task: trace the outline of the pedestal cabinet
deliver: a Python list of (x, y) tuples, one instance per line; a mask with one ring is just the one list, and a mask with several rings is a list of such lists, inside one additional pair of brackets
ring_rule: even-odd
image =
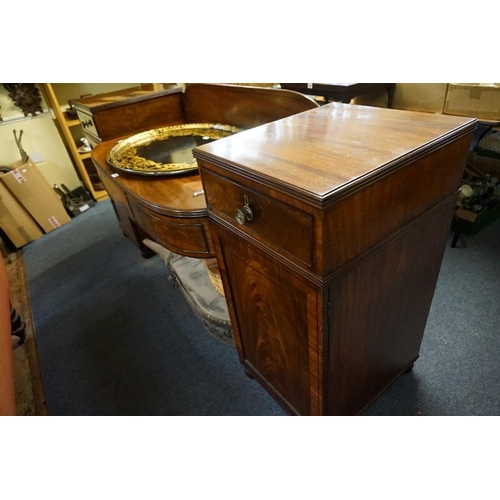
[(225, 138), (195, 149), (205, 191), (214, 244), (232, 322), (239, 357), (247, 373), (256, 378), (289, 413), (304, 415), (353, 415), (361, 413), (397, 376), (411, 369), (418, 355), (441, 263), (460, 182), (476, 121), (466, 118), (332, 103)]

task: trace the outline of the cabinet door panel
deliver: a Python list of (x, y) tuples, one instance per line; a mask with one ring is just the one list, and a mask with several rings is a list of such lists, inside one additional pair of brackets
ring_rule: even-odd
[(317, 388), (310, 387), (317, 382), (317, 350), (316, 291), (297, 279), (282, 268), (264, 258), (249, 246), (233, 245), (219, 240), (224, 266), (223, 273), (232, 298), (232, 310), (235, 320), (241, 359), (246, 367), (283, 406), (294, 414), (309, 414), (316, 411), (318, 394)]

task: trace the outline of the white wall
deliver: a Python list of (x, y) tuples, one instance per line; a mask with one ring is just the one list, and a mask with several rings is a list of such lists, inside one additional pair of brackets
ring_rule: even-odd
[[(442, 112), (446, 95), (447, 83), (397, 83), (393, 100), (393, 108), (398, 109), (438, 113)], [(383, 107), (387, 106), (387, 94), (378, 94), (373, 96), (362, 96), (355, 99), (356, 104), (362, 104)]]
[[(36, 164), (50, 185), (63, 183), (73, 190), (80, 182), (75, 170), (50, 113), (46, 112), (42, 115), (25, 117), (20, 109), (15, 106), (4, 88), (0, 85), (0, 113), (3, 119), (0, 123), (0, 164), (7, 165), (21, 159), (13, 134), (14, 129), (18, 133), (23, 130), (22, 144), (24, 150), (31, 156), (34, 152), (39, 152), (43, 160)], [(42, 101), (42, 109), (47, 110), (46, 103)]]
[[(0, 124), (0, 164), (9, 164), (20, 159), (20, 154), (14, 139), (13, 130), (19, 131), (23, 129), (23, 148), (31, 157), (37, 151), (44, 160), (36, 164), (50, 185), (63, 183), (72, 190), (81, 184), (72, 161), (58, 130), (53, 117), (47, 110), (47, 105), (43, 99), (42, 92), (42, 108), (47, 112), (42, 115), (24, 117), (22, 110), (15, 106), (4, 87), (0, 84), (0, 114), (4, 120)], [(94, 94), (112, 91), (136, 86), (140, 84), (111, 84), (73, 83), (67, 84), (52, 84), (61, 105), (65, 108), (69, 99), (75, 99), (84, 94)]]

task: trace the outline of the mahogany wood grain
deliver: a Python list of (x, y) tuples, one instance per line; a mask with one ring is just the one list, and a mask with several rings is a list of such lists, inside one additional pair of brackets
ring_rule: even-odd
[(98, 175), (106, 190), (110, 198), (114, 210), (118, 220), (119, 225), (124, 235), (130, 239), (138, 248), (143, 256), (148, 258), (154, 255), (151, 249), (142, 242), (148, 235), (139, 227), (134, 219), (127, 196), (125, 191), (121, 190), (109, 177), (105, 176), (102, 172), (98, 171)]
[(472, 138), (472, 132), (452, 143), (442, 147), (432, 154), (421, 158), (375, 183), (360, 190), (330, 206), (325, 214), (322, 260), (318, 257), (317, 270), (326, 276), (365, 251), (382, 239), (388, 236), (400, 227), (417, 217), (441, 201), (457, 193), (459, 188), (468, 153), (468, 146)]
[(183, 123), (184, 119), (182, 104), (182, 92), (180, 87), (173, 87), (162, 91), (148, 91), (138, 88), (134, 88), (86, 97), (74, 101), (75, 108), (81, 116), (85, 116), (84, 122), (90, 119), (93, 123), (93, 127), (82, 126), (84, 133), (90, 130), (95, 139), (102, 141), (106, 141), (120, 136), (131, 135), (157, 127)]
[[(313, 258), (312, 247), (314, 243), (313, 218), (309, 214), (304, 213), (293, 207), (261, 194), (251, 189), (228, 180), (211, 172), (205, 171), (203, 175), (203, 183), (208, 202), (216, 214), (226, 219), (229, 223), (236, 224), (240, 230), (265, 242), (266, 245), (271, 245), (279, 251), (289, 254), (291, 258), (308, 267), (312, 266)], [(235, 222), (235, 208), (242, 209), (247, 199), (254, 218), (243, 225)]]
[[(146, 108), (143, 102), (135, 103), (125, 108), (114, 108), (109, 110), (104, 114), (98, 114), (94, 115), (96, 127), (100, 131), (100, 139), (104, 141), (125, 133), (132, 135), (137, 133), (155, 128), (183, 123), (181, 94), (176, 94), (172, 96), (166, 96), (162, 99), (151, 101), (151, 105)], [(129, 125), (124, 129), (124, 124)]]
[[(226, 214), (212, 204), (207, 207), (210, 219), (229, 229), (233, 229), (239, 233), (240, 237), (259, 248), (263, 249), (277, 260), (286, 264), (292, 263), (296, 266), (292, 270), (306, 279), (319, 285), (323, 284), (323, 279), (316, 271), (318, 255), (315, 249), (310, 260), (305, 261), (296, 257), (294, 247), (298, 245), (304, 248), (313, 248), (312, 244), (313, 240), (316, 246), (322, 247), (323, 220), (324, 216), (323, 211), (302, 201), (286, 195), (282, 192), (261, 184), (257, 181), (244, 178), (233, 172), (215, 164), (198, 158), (198, 163), (203, 184), (206, 177), (212, 175), (241, 188), (242, 187), (252, 193), (260, 194), (262, 198), (272, 200), (288, 207), (289, 211), (299, 213), (302, 220), (310, 218), (310, 223), (301, 225), (310, 227), (310, 244), (303, 240), (304, 232), (299, 240), (295, 234), (295, 223), (292, 231), (287, 236), (283, 236), (283, 242), (287, 242), (286, 249), (275, 244), (272, 239), (262, 238), (258, 232), (251, 230), (251, 223), (248, 224), (246, 229), (238, 224), (234, 216), (230, 216), (230, 207), (226, 207)], [(266, 223), (269, 227), (266, 231), (272, 234), (271, 228), (281, 228), (281, 219), (272, 215), (266, 218)], [(210, 199), (213, 195), (210, 189), (206, 188), (205, 193)], [(253, 199), (252, 207), (258, 212), (259, 208)], [(228, 198), (233, 196), (230, 191), (224, 196)], [(290, 224), (286, 227), (290, 230)]]
[(214, 122), (232, 125), (246, 129), (251, 128), (315, 108), (320, 106), (312, 99), (294, 91), (249, 87), (224, 84), (189, 84), (186, 89), (184, 96), (184, 109), (186, 121), (194, 123)]
[(328, 357), (330, 366), (328, 370), (326, 412), (330, 415), (356, 415), (378, 396), (380, 392), (417, 359), (434, 291), (449, 230), (449, 224), (455, 205), (453, 200), (417, 226), (348, 272), (341, 275), (331, 284), (330, 291), (331, 300)]
[[(222, 218), (238, 227), (234, 217), (235, 208), (241, 208), (244, 193), (248, 194), (256, 218), (239, 229), (255, 238), (279, 259), (286, 260), (305, 268), (326, 280), (331, 273), (365, 251), (377, 242), (442, 200), (456, 193), (459, 187), (468, 154), (467, 146), (472, 139), (472, 132), (436, 150), (434, 154), (422, 157), (374, 183), (363, 187), (349, 196), (338, 196), (338, 201), (323, 211), (299, 201), (267, 186), (258, 186), (257, 182), (244, 179), (243, 185), (234, 181), (239, 177), (212, 164), (209, 169), (202, 168), (202, 175), (207, 197), (213, 216)], [(275, 200), (275, 204), (289, 207), (289, 214), (297, 214), (295, 220), (285, 217), (277, 210), (272, 210), (273, 204), (269, 199)], [(322, 246), (322, 251), (311, 254), (313, 245)], [(198, 160), (203, 167), (206, 160)], [(438, 175), (440, 182), (432, 182)]]
[(242, 178), (254, 179), (262, 184), (281, 191), (290, 197), (303, 200), (312, 205), (323, 208), (343, 197), (444, 146), (449, 142), (474, 130), (476, 120), (449, 116), (336, 103), (327, 105), (213, 142), (195, 149), (196, 158), (208, 161), (234, 172)]
[[(460, 180), (476, 120), (391, 110), (332, 104), (271, 123), (195, 149), (208, 201), (208, 215), (213, 223), (214, 245), (237, 339), (236, 343), (242, 363), (283, 407), (294, 414), (357, 415), (417, 358), (435, 286)], [(263, 216), (252, 230), (253, 220), (241, 227), (230, 214), (241, 205), (241, 194), (247, 194), (253, 211)], [(305, 248), (312, 249), (312, 264), (308, 269), (295, 257)], [(300, 232), (301, 217), (311, 221), (312, 234), (308, 244)], [(271, 206), (288, 206), (291, 219), (285, 222)], [(281, 222), (290, 235), (277, 242)]]
[(247, 370), (266, 387), (286, 410), (294, 414), (319, 414), (320, 401), (319, 374), (321, 358), (318, 354), (317, 299), (317, 289), (299, 280), (285, 268), (267, 259), (265, 255), (219, 226), (214, 226), (215, 245), (217, 249), (219, 267), (232, 321), (233, 331), (241, 360)]
[(150, 210), (135, 200), (131, 200), (130, 205), (136, 224), (140, 227), (154, 240), (166, 248), (175, 253), (195, 258), (207, 258), (213, 256), (213, 252), (210, 233), (210, 229), (206, 217), (196, 218), (189, 218), (169, 217)]

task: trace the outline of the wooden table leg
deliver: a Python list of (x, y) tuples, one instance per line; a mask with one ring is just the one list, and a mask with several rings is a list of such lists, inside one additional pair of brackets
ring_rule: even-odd
[(388, 108), (392, 108), (393, 100), (395, 89), (395, 83), (390, 83), (387, 89), (388, 95), (388, 102), (387, 104)]
[(451, 247), (454, 248), (456, 247), (460, 234), (460, 224), (457, 215), (455, 211), (453, 218), (453, 221), (452, 225), (454, 230), (453, 239), (452, 237)]

